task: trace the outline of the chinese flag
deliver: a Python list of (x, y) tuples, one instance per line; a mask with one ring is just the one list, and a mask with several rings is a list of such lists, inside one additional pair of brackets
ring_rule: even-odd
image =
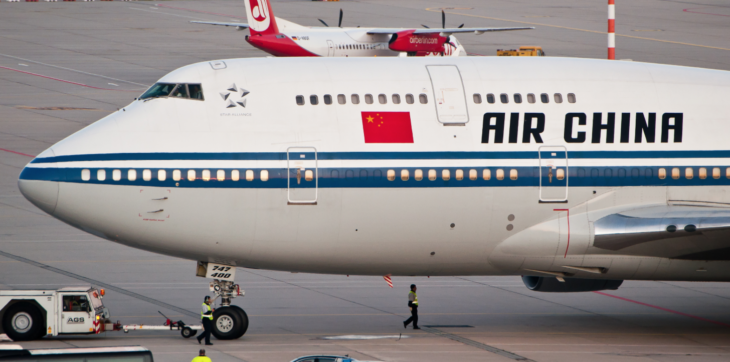
[(413, 136), (409, 112), (361, 112), (362, 118), (363, 128), (365, 143), (413, 143)]

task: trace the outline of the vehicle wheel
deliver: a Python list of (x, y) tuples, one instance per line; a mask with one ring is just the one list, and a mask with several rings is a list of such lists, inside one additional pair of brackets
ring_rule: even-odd
[(3, 317), (3, 329), (9, 338), (15, 341), (27, 341), (41, 338), (44, 334), (44, 324), (42, 320), (42, 315), (36, 306), (28, 303), (17, 303), (8, 309)]
[(196, 335), (197, 334), (197, 330), (193, 330), (193, 329), (188, 327), (184, 327), (181, 331), (181, 335), (185, 338), (189, 338)]
[(231, 304), (230, 308), (232, 308), (236, 310), (241, 318), (242, 324), (241, 322), (241, 327), (238, 335), (233, 338), (239, 338), (245, 334), (248, 328), (249, 324), (248, 316), (247, 315), (245, 311), (241, 308), (237, 306)]
[(228, 307), (223, 307), (216, 310), (213, 314), (213, 328), (212, 333), (217, 339), (224, 340), (228, 340), (238, 338), (240, 330), (243, 326), (241, 315), (239, 314), (237, 309)]

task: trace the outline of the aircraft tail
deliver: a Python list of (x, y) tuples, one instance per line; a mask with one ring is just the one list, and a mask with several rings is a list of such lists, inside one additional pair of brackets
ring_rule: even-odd
[(246, 12), (250, 29), (251, 36), (258, 35), (263, 35), (278, 34), (279, 30), (269, 0), (245, 0)]

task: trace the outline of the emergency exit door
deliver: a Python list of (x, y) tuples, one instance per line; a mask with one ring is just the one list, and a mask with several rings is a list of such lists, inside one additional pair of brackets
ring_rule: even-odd
[(334, 44), (332, 40), (327, 40), (328, 48), (328, 55), (329, 57), (333, 57), (335, 54), (335, 48)]
[(464, 124), (468, 122), (468, 117), (467, 106), (464, 88), (461, 76), (458, 68), (454, 65), (432, 65), (427, 67), (433, 88), (435, 105), (439, 122), (446, 124)]
[(291, 147), (287, 149), (288, 194), (288, 205), (316, 205), (318, 194), (318, 167), (317, 152), (314, 147)]
[(538, 151), (539, 161), (539, 201), (549, 203), (567, 203), (568, 197), (568, 184), (569, 174), (567, 149), (562, 146), (541, 146)]

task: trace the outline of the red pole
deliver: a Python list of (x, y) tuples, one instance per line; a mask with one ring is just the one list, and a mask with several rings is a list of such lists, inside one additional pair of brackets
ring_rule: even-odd
[(615, 60), (615, 7), (614, 0), (608, 0), (608, 60)]

